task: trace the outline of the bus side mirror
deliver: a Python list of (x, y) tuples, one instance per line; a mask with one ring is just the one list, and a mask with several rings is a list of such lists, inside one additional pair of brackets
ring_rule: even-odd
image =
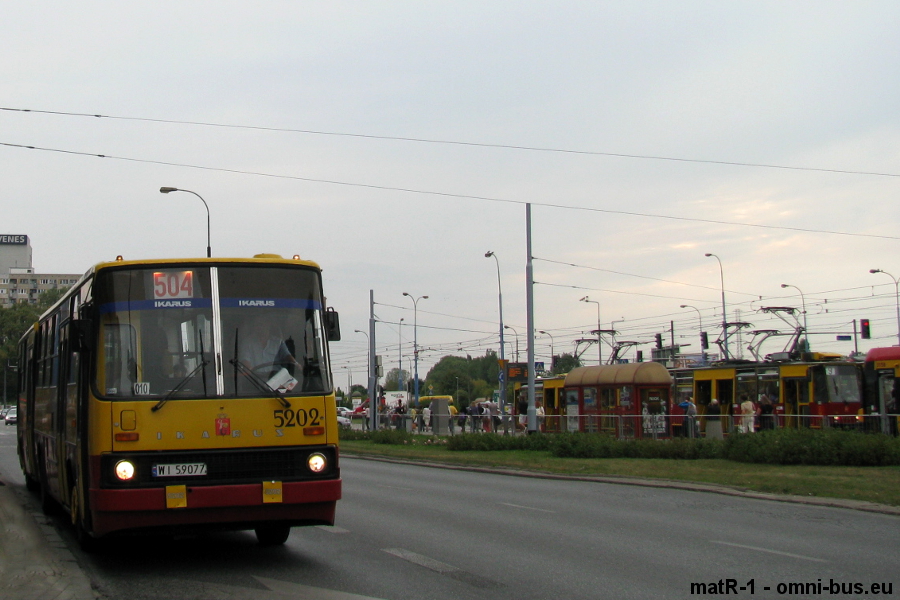
[(326, 336), (328, 341), (340, 341), (341, 339), (339, 316), (332, 308), (327, 308), (324, 314), (324, 323), (326, 331)]
[(86, 352), (92, 350), (92, 339), (91, 335), (92, 329), (92, 321), (85, 319), (70, 320), (69, 327), (69, 338), (72, 350), (75, 352)]

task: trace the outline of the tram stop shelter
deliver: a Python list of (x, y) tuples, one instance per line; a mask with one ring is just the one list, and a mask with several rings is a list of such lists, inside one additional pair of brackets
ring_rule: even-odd
[(671, 398), (673, 380), (665, 366), (655, 362), (576, 367), (566, 376), (564, 385), (567, 431), (608, 433), (621, 439), (642, 438), (669, 438), (672, 433), (670, 417), (672, 413)]

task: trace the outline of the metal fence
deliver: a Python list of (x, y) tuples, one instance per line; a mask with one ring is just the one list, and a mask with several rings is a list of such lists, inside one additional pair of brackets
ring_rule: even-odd
[[(645, 415), (546, 415), (538, 419), (538, 431), (549, 433), (576, 432), (608, 434), (621, 439), (649, 438), (653, 439), (719, 437), (717, 429), (721, 429), (721, 436), (758, 432), (775, 429), (838, 429), (897, 435), (900, 418), (898, 414), (876, 415), (810, 415), (777, 413), (749, 418), (722, 414), (717, 422), (701, 414), (693, 418), (682, 415), (653, 414)], [(380, 416), (379, 429), (401, 429), (416, 434), (452, 435), (463, 433), (496, 433), (510, 435), (527, 433), (527, 422), (522, 415), (471, 416), (463, 414), (452, 415), (431, 415), (429, 422), (417, 416), (388, 414)], [(352, 415), (351, 427), (356, 430), (367, 430), (370, 423), (360, 415)]]

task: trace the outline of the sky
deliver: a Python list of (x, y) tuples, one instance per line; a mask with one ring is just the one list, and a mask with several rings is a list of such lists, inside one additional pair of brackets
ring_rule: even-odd
[[(306, 257), (322, 265), (327, 302), (341, 314), (343, 340), (331, 345), (336, 381), (363, 383), (370, 296), (375, 297), (376, 347), (387, 368), (410, 370), (414, 338), (420, 347), (419, 376), (445, 355), (476, 356), (498, 349), (501, 292), (507, 358), (527, 360), (526, 207), (530, 205), (534, 314), (536, 361), (577, 351), (588, 365), (611, 355), (609, 334), (600, 350), (582, 341), (607, 328), (649, 357), (656, 332), (688, 353), (698, 353), (700, 324), (713, 341), (721, 334), (723, 287), (728, 322), (748, 322), (729, 348), (747, 359), (755, 330), (793, 331), (764, 307), (805, 307), (812, 350), (845, 354), (898, 342), (900, 142), (900, 4), (888, 1), (830, 2), (471, 1), (321, 2), (12, 2), (2, 0), (5, 58), (0, 63), (1, 233), (30, 235), (36, 272), (77, 273), (120, 254), (128, 258), (205, 256), (207, 211), (191, 193), (159, 194), (162, 185), (193, 190), (209, 204), (212, 256), (245, 257), (264, 252)], [(870, 318), (873, 340), (837, 341), (863, 318)], [(782, 351), (788, 337), (775, 337), (760, 345), (760, 354)]]

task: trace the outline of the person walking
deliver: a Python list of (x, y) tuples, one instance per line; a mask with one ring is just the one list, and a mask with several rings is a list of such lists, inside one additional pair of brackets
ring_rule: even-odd
[(741, 422), (743, 433), (755, 433), (755, 417), (757, 412), (757, 408), (754, 402), (745, 393), (740, 396), (741, 401), (740, 405), (741, 415)]
[(724, 440), (721, 422), (721, 407), (717, 399), (712, 399), (709, 404), (706, 411), (706, 438)]
[(686, 437), (691, 438), (697, 437), (696, 419), (697, 411), (695, 402), (691, 396), (686, 402), (687, 406), (685, 408), (685, 415), (683, 421), (683, 427)]
[(431, 410), (429, 405), (426, 405), (422, 410), (422, 430), (425, 432), (432, 430), (431, 415)]

